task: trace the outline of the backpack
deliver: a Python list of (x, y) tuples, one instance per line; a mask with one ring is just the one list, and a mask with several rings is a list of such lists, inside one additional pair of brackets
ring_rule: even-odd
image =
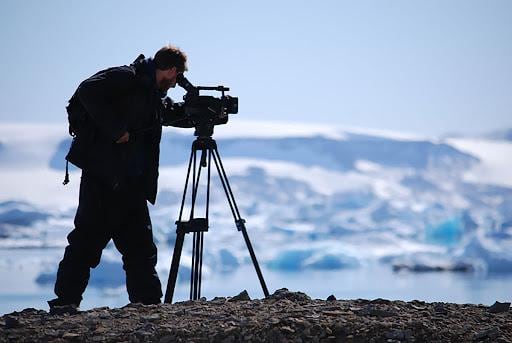
[(81, 169), (85, 166), (87, 158), (87, 148), (94, 138), (94, 132), (91, 121), (84, 106), (81, 103), (78, 97), (77, 90), (75, 92), (68, 102), (66, 109), (68, 120), (68, 132), (72, 139), (68, 153), (65, 157), (66, 161), (66, 166), (65, 177), (63, 182), (63, 186), (69, 183), (69, 176), (68, 163), (70, 162), (77, 167)]
[(66, 111), (68, 115), (68, 127), (69, 135), (74, 138), (77, 137), (81, 130), (86, 126), (88, 119), (87, 113), (85, 109), (78, 99), (77, 90), (73, 95), (68, 102), (68, 106), (66, 106)]

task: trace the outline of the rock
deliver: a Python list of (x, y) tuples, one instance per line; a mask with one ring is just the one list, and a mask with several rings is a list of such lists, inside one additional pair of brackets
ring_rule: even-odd
[(9, 329), (16, 328), (20, 326), (20, 324), (19, 320), (15, 317), (9, 316), (9, 315), (4, 318), (6, 328)]
[(510, 302), (501, 303), (497, 301), (494, 304), (488, 308), (488, 312), (493, 313), (499, 313), (508, 312), (511, 304)]
[(232, 335), (231, 335), (227, 337), (222, 340), (221, 343), (231, 343), (235, 342), (235, 337)]
[(74, 315), (78, 313), (79, 313), (78, 307), (74, 305), (65, 305), (63, 306), (54, 306), (50, 308), (50, 312), (48, 312), (52, 315), (63, 315), (67, 314)]
[[(391, 301), (384, 299), (367, 300), (363, 299), (329, 301), (309, 298), (306, 294), (283, 289), (262, 300), (229, 301), (225, 298), (215, 298), (211, 301), (189, 301), (172, 304), (150, 305), (132, 305), (117, 309), (95, 309), (78, 313), (74, 315), (65, 314), (61, 316), (50, 315), (45, 311), (30, 309), (6, 315), (0, 317), (0, 342), (63, 342), (70, 341), (113, 342), (238, 342), (242, 341), (263, 342), (460, 342), (480, 341), (501, 343), (512, 342), (512, 316), (510, 312), (500, 315), (488, 312), (491, 307), (466, 304), (462, 305), (438, 303)], [(240, 299), (246, 299), (242, 291)]]
[(380, 317), (393, 317), (399, 315), (394, 311), (390, 310), (378, 309), (372, 309), (369, 311), (369, 315), (371, 316)]
[(228, 300), (228, 301), (232, 302), (233, 301), (249, 301), (251, 300), (249, 294), (248, 296), (248, 292), (245, 290), (243, 291), (237, 295)]
[(499, 336), (500, 332), (499, 328), (495, 327), (493, 327), (479, 332), (474, 336), (474, 340), (478, 340), (476, 341), (482, 340), (495, 339)]
[(226, 302), (227, 300), (227, 298), (223, 297), (214, 297), (211, 301), (211, 302), (216, 303), (222, 304)]
[(26, 315), (37, 314), (46, 313), (45, 311), (36, 309), (34, 308), (26, 308), (19, 313), (22, 315)]
[(410, 304), (411, 307), (416, 310), (421, 311), (428, 309), (425, 307), (427, 306), (417, 306), (413, 304)]
[(375, 304), (390, 304), (391, 302), (390, 300), (379, 298), (378, 298), (371, 300), (370, 303)]
[(328, 296), (326, 300), (329, 301), (335, 301), (337, 300), (335, 296), (333, 295), (329, 295), (331, 296)]
[(401, 340), (405, 339), (405, 332), (402, 330), (392, 330), (385, 333), (385, 337), (389, 339), (396, 339)]
[(294, 330), (288, 326), (284, 326), (280, 328), (281, 331), (286, 334), (291, 334), (295, 333), (295, 330)]
[(301, 302), (310, 301), (311, 299), (307, 294), (300, 292), (291, 292), (286, 288), (276, 290), (273, 294), (269, 296), (269, 299), (280, 300), (286, 299), (295, 302)]
[(159, 341), (159, 343), (170, 343), (175, 342), (175, 337), (174, 337), (170, 335), (166, 335), (162, 337), (161, 337)]
[(65, 333), (62, 337), (62, 338), (67, 339), (72, 339), (79, 338), (80, 336), (79, 334), (73, 333)]
[(342, 315), (344, 313), (340, 311), (324, 311), (321, 313), (327, 316), (337, 317)]
[(97, 336), (100, 336), (105, 334), (108, 333), (108, 329), (104, 327), (100, 327), (94, 330), (94, 334)]
[(434, 310), (435, 314), (444, 315), (448, 314), (448, 312), (445, 307), (443, 303), (435, 303), (434, 306)]
[(370, 304), (361, 309), (356, 309), (352, 308), (349, 310), (351, 310), (358, 315), (363, 316), (385, 317), (390, 317), (397, 316), (397, 314), (395, 311), (387, 309), (378, 308), (373, 305)]
[(152, 321), (160, 319), (162, 317), (158, 314), (150, 314), (152, 315), (142, 316), (141, 318), (148, 321)]

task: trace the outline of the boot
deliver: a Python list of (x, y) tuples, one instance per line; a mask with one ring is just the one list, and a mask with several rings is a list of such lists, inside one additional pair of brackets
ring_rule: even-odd
[(79, 304), (65, 300), (60, 298), (58, 298), (48, 301), (48, 302), (50, 309), (49, 313), (53, 315), (72, 314), (77, 314), (79, 311)]

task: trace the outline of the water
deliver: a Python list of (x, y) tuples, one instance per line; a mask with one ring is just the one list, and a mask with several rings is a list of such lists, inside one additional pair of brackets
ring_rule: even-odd
[[(512, 274), (487, 274), (436, 272), (427, 273), (393, 272), (389, 265), (376, 264), (356, 269), (329, 271), (280, 272), (263, 267), (262, 270), (270, 293), (284, 287), (294, 291), (302, 291), (314, 298), (324, 299), (333, 294), (339, 299), (353, 299), (362, 298), (369, 299), (380, 298), (409, 301), (416, 299), (431, 302), (437, 301), (459, 303), (468, 303), (490, 305), (497, 301), (511, 301)], [(0, 315), (30, 307), (47, 310), (46, 301), (54, 297), (51, 285), (41, 286), (34, 281), (43, 267), (55, 267), (64, 249), (11, 249), (0, 251)], [(251, 265), (246, 265), (230, 273), (221, 273), (204, 276), (202, 284), (202, 295), (209, 299), (218, 296), (233, 296), (245, 289), (252, 298), (263, 298), (263, 293), (255, 272)], [(88, 287), (81, 305), (82, 310), (103, 306), (114, 307), (121, 307), (129, 303), (124, 287), (113, 289), (103, 289)], [(181, 282), (176, 287), (174, 301), (187, 300), (189, 295), (189, 282)], [(164, 289), (168, 278), (167, 272), (160, 269), (159, 273)]]

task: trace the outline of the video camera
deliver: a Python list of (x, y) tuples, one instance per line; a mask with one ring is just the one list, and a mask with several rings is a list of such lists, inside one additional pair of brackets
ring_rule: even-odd
[[(228, 120), (228, 115), (238, 113), (238, 98), (224, 94), (230, 89), (223, 86), (210, 87), (200, 86), (193, 86), (183, 74), (179, 74), (177, 78), (177, 84), (188, 92), (183, 96), (184, 102), (183, 107), (185, 113), (195, 125), (195, 131), (194, 135), (200, 137), (209, 137), (213, 135), (213, 129), (215, 125), (227, 124)], [(222, 93), (221, 97), (208, 96), (199, 94), (201, 90), (218, 91)]]

